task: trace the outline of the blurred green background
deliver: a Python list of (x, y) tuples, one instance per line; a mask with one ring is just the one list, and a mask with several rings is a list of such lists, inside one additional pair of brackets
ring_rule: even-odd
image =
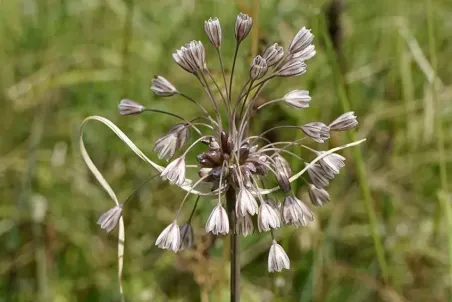
[[(242, 301), (448, 301), (451, 292), (452, 228), (451, 198), (446, 186), (451, 178), (452, 72), (452, 0), (304, 0), (223, 0), (144, 1), (140, 0), (2, 0), (0, 4), (0, 134), (0, 301), (119, 301), (117, 281), (117, 232), (108, 235), (96, 225), (97, 217), (114, 205), (86, 168), (78, 148), (79, 125), (88, 115), (101, 115), (113, 120), (150, 158), (157, 159), (152, 150), (154, 142), (174, 124), (174, 118), (155, 115), (122, 117), (116, 112), (120, 98), (129, 97), (154, 108), (176, 112), (187, 117), (194, 116), (196, 109), (181, 98), (157, 99), (149, 89), (152, 77), (157, 73), (171, 80), (178, 89), (206, 102), (198, 83), (172, 61), (171, 52), (192, 39), (202, 40), (207, 45), (209, 69), (218, 70), (218, 63), (203, 31), (203, 21), (216, 15), (222, 24), (225, 43), (222, 50), (227, 68), (231, 65), (234, 44), (233, 31), (236, 13), (243, 11), (254, 18), (253, 32), (241, 47), (235, 83), (245, 82), (250, 59), (271, 43), (278, 42), (286, 47), (299, 28), (306, 25), (316, 36), (317, 55), (308, 62), (308, 72), (300, 77), (274, 81), (263, 93), (262, 98), (278, 98), (291, 89), (309, 89), (313, 99), (309, 109), (297, 112), (285, 106), (275, 106), (255, 118), (252, 130), (257, 133), (278, 124), (300, 124), (315, 120), (329, 122), (350, 106), (361, 122), (354, 136), (369, 139), (357, 149), (341, 152), (347, 157), (346, 168), (328, 187), (333, 201), (322, 208), (314, 208), (316, 220), (307, 228), (283, 228), (277, 235), (292, 261), (291, 270), (276, 274), (267, 273), (267, 255), (271, 240), (268, 234), (255, 234), (242, 240)], [(211, 202), (201, 202), (194, 222), (197, 248), (175, 254), (157, 249), (153, 244), (161, 230), (170, 223), (184, 193), (179, 189), (157, 180), (140, 191), (125, 210), (126, 231), (124, 285), (127, 301), (228, 301), (228, 253), (225, 239), (214, 240), (204, 232), (204, 224), (212, 207)], [(102, 124), (91, 123), (86, 129), (85, 139), (89, 153), (122, 201), (144, 180), (153, 172)], [(352, 136), (335, 135), (323, 149), (351, 142)], [(274, 140), (295, 139), (296, 133), (281, 131), (272, 136)], [(294, 185), (299, 198), (308, 201), (306, 189), (301, 182)]]

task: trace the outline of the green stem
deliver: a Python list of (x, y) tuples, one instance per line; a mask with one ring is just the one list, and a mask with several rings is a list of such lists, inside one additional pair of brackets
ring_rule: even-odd
[(236, 198), (234, 189), (229, 189), (226, 193), (227, 206), (227, 210), (229, 218), (230, 224), (230, 266), (231, 270), (230, 289), (230, 302), (240, 302), (240, 250), (239, 237), (236, 233), (236, 219), (235, 206)]
[[(378, 227), (377, 216), (373, 207), (373, 202), (369, 186), (367, 182), (366, 172), (363, 157), (360, 148), (353, 148), (353, 154), (355, 159), (357, 174), (364, 200), (365, 205), (369, 220), (370, 231), (372, 235), (376, 254), (384, 282), (389, 282), (389, 270), (384, 249)], [(341, 105), (343, 111), (350, 111), (350, 105), (346, 91), (345, 84), (341, 70), (337, 60), (337, 56), (335, 52), (326, 26), (325, 19), (322, 19), (322, 31), (326, 47), (327, 54), (329, 59), (333, 74), (333, 79)], [(354, 132), (349, 132), (348, 135), (352, 141), (356, 141), (356, 137)]]

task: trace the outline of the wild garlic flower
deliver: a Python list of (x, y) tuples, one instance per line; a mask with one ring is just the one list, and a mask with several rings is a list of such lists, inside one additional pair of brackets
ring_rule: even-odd
[[(274, 43), (249, 63), (250, 68), (241, 84), (235, 82), (234, 72), (241, 43), (248, 35), (251, 30), (253, 22), (251, 17), (241, 13), (236, 18), (234, 34), (236, 46), (229, 78), (224, 69), (221, 48), (223, 36), (219, 20), (213, 17), (205, 22), (204, 27), (210, 46), (216, 50), (220, 64), (220, 80), (207, 67), (205, 49), (202, 42), (193, 40), (174, 52), (172, 56), (176, 64), (193, 76), (194, 80), (199, 81), (206, 94), (206, 102), (198, 101), (183, 93), (182, 87), (177, 88), (162, 76), (156, 76), (152, 81), (152, 89), (158, 97), (181, 97), (199, 110), (199, 116), (193, 119), (187, 119), (178, 114), (145, 107), (131, 100), (122, 100), (119, 106), (120, 113), (124, 115), (140, 113), (165, 114), (177, 119), (178, 123), (156, 142), (154, 149), (159, 160), (170, 160), (179, 152), (178, 156), (168, 164), (153, 162), (115, 125), (105, 118), (96, 116), (87, 118), (84, 124), (89, 120), (97, 120), (111, 128), (140, 158), (159, 172), (163, 180), (167, 180), (187, 192), (183, 199), (172, 223), (163, 230), (155, 243), (158, 247), (175, 251), (188, 248), (194, 244), (195, 239), (191, 222), (199, 199), (207, 203), (214, 196), (215, 204), (205, 224), (205, 230), (215, 235), (249, 236), (254, 233), (253, 216), (257, 215), (257, 227), (260, 232), (270, 232), (272, 239), (267, 269), (271, 272), (290, 268), (290, 260), (281, 246), (275, 242), (274, 232), (285, 225), (306, 226), (315, 218), (308, 206), (293, 194), (291, 183), (307, 173), (310, 200), (314, 206), (324, 206), (330, 199), (326, 188), (344, 165), (345, 158), (334, 152), (348, 147), (358, 145), (362, 140), (325, 151), (316, 150), (304, 144), (324, 144), (335, 131), (344, 131), (354, 128), (358, 123), (353, 112), (347, 112), (328, 124), (316, 121), (301, 125), (283, 125), (274, 127), (259, 134), (249, 134), (250, 118), (271, 105), (289, 106), (289, 110), (307, 111), (312, 100), (308, 91), (297, 88), (278, 98), (256, 106), (260, 93), (270, 81), (282, 81), (284, 77), (299, 76), (307, 71), (306, 61), (315, 56), (314, 35), (304, 27), (297, 33), (290, 43), (286, 55), (282, 46)], [(113, 230), (122, 214), (122, 206), (117, 206), (103, 215), (99, 220), (100, 226), (108, 231)], [(266, 133), (285, 128), (305, 136), (292, 141), (275, 142), (268, 139)], [(116, 196), (89, 157), (81, 138), (82, 155), (95, 176), (117, 204)], [(188, 220), (180, 229), (178, 224), (185, 202), (191, 194), (199, 196)], [(310, 159), (302, 170), (294, 173), (289, 162)], [(197, 137), (185, 150), (181, 150), (188, 141), (190, 132)], [(193, 146), (204, 145), (203, 152), (194, 155)], [(225, 92), (219, 88), (218, 80), (224, 83)], [(278, 196), (283, 200), (282, 204), (274, 203)]]

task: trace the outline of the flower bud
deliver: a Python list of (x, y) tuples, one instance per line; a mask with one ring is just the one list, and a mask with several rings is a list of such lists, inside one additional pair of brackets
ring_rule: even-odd
[(306, 72), (306, 65), (302, 60), (295, 58), (291, 58), (293, 59), (286, 59), (284, 64), (281, 65), (276, 71), (276, 75), (281, 77), (296, 76), (303, 74)]
[(311, 122), (302, 126), (301, 128), (304, 133), (310, 137), (315, 141), (319, 143), (324, 143), (325, 140), (329, 139), (330, 135), (329, 130), (330, 132), (330, 128), (324, 124), (320, 122)]
[(291, 53), (295, 53), (303, 50), (309, 46), (312, 42), (314, 37), (314, 35), (310, 33), (312, 32), (304, 27), (295, 35), (289, 46), (289, 52)]
[(167, 80), (164, 77), (160, 76), (155, 76), (152, 82), (151, 90), (157, 95), (163, 97), (172, 96), (179, 93), (177, 89)]
[(251, 80), (256, 80), (262, 78), (266, 73), (268, 69), (267, 65), (266, 60), (259, 55), (253, 59), (253, 61), (250, 70), (250, 76)]
[(218, 49), (221, 45), (222, 40), (222, 36), (221, 27), (218, 18), (209, 18), (209, 20), (204, 22), (204, 28), (210, 42)]
[(252, 18), (245, 14), (241, 13), (237, 16), (235, 26), (235, 37), (238, 43), (239, 42), (240, 42), (246, 38), (246, 37), (249, 33), (252, 27)]
[(122, 115), (127, 115), (138, 114), (142, 112), (145, 108), (145, 107), (138, 103), (129, 99), (123, 99), (124, 100), (121, 100), (119, 106), (118, 104), (119, 113)]
[(262, 56), (266, 61), (268, 67), (272, 66), (280, 61), (284, 55), (284, 49), (276, 43), (267, 48), (263, 53)]
[(309, 92), (304, 90), (295, 90), (288, 92), (283, 98), (286, 103), (296, 108), (308, 108), (311, 97), (309, 96)]
[(313, 205), (322, 207), (325, 204), (330, 201), (330, 197), (328, 192), (326, 190), (322, 188), (317, 188), (315, 185), (311, 184), (309, 186), (309, 196), (311, 201)]
[(354, 114), (354, 112), (346, 112), (333, 121), (329, 126), (331, 130), (336, 131), (344, 131), (352, 129), (358, 125), (357, 117)]

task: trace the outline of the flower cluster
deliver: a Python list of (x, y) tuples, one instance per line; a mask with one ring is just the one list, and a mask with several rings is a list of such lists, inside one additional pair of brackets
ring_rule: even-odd
[[(204, 195), (216, 196), (216, 204), (206, 222), (205, 229), (215, 235), (225, 235), (231, 232), (244, 236), (252, 235), (255, 229), (252, 217), (257, 215), (257, 228), (259, 232), (270, 232), (272, 238), (268, 261), (268, 270), (272, 272), (290, 268), (290, 261), (284, 250), (276, 241), (274, 231), (286, 225), (307, 226), (314, 218), (311, 209), (292, 192), (291, 183), (307, 172), (310, 180), (306, 180), (311, 203), (315, 206), (322, 206), (331, 200), (326, 188), (344, 165), (345, 158), (332, 150), (319, 152), (301, 143), (310, 139), (317, 143), (325, 143), (334, 132), (344, 131), (354, 128), (358, 123), (354, 112), (347, 112), (328, 124), (316, 121), (300, 125), (277, 126), (257, 135), (248, 135), (251, 116), (265, 107), (278, 103), (286, 104), (295, 109), (303, 110), (309, 107), (311, 99), (308, 91), (299, 89), (288, 92), (284, 96), (256, 106), (257, 97), (270, 80), (301, 75), (306, 72), (306, 61), (315, 56), (314, 35), (304, 27), (300, 29), (290, 43), (287, 52), (277, 43), (271, 45), (251, 61), (247, 81), (240, 86), (239, 93), (234, 94), (233, 79), (237, 55), (242, 41), (248, 36), (253, 24), (252, 18), (241, 12), (237, 17), (235, 25), (236, 48), (228, 85), (221, 54), (222, 34), (219, 20), (215, 17), (205, 21), (204, 28), (208, 39), (217, 52), (225, 88), (222, 90), (208, 68), (204, 46), (201, 41), (191, 41), (173, 53), (173, 59), (183, 70), (193, 75), (205, 91), (209, 102), (208, 107), (183, 93), (162, 76), (156, 76), (152, 81), (151, 89), (158, 96), (164, 97), (179, 96), (196, 106), (200, 113), (200, 117), (190, 120), (176, 114), (149, 108), (130, 100), (121, 100), (119, 110), (122, 115), (139, 114), (145, 112), (153, 112), (171, 115), (181, 121), (156, 142), (154, 149), (159, 159), (170, 161), (164, 168), (144, 158), (160, 171), (161, 178), (188, 191), (172, 222), (162, 232), (155, 243), (158, 247), (176, 252), (191, 247), (194, 242), (194, 235), (191, 221), (200, 197)], [(303, 160), (290, 149), (301, 147), (307, 150), (315, 159), (305, 165), (302, 171), (294, 174), (285, 156)], [(304, 135), (298, 140), (286, 142), (271, 142), (264, 136), (269, 132), (284, 128), (294, 129)], [(98, 223), (109, 232), (113, 230), (122, 214), (123, 205), (118, 205), (101, 216)], [(180, 227), (178, 221), (181, 208), (190, 194), (198, 195), (195, 205), (187, 222)], [(186, 171), (189, 167), (197, 166), (199, 178), (195, 180), (188, 179)], [(190, 156), (193, 146), (204, 143), (204, 151), (196, 156)], [(196, 140), (174, 159), (189, 140), (191, 131), (198, 136)], [(143, 158), (137, 147), (133, 145), (133, 150)], [(228, 212), (225, 208), (226, 196), (234, 196), (227, 200)], [(358, 144), (357, 142), (334, 149), (339, 149)], [(214, 97), (213, 88), (218, 90), (218, 98)], [(281, 192), (280, 196), (270, 195), (277, 191)], [(210, 188), (203, 191), (201, 184)], [(208, 134), (199, 129), (207, 129)], [(234, 206), (231, 212), (229, 203)], [(277, 201), (282, 196), (282, 202)]]

